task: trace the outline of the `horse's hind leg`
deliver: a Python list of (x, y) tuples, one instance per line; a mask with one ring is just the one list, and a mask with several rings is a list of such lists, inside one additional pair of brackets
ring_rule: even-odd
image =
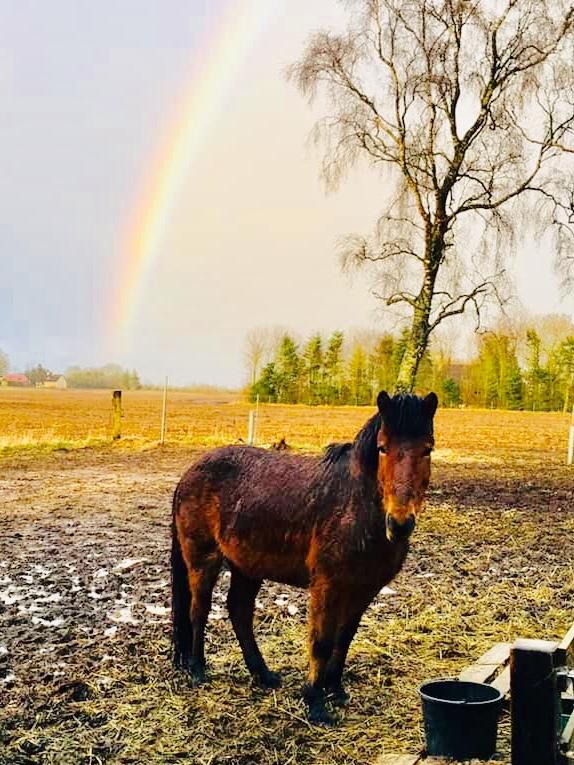
[(227, 601), (228, 609), (233, 628), (241, 648), (246, 665), (249, 671), (256, 680), (265, 687), (276, 688), (280, 686), (280, 675), (269, 670), (255, 640), (253, 629), (253, 619), (256, 596), (262, 584), (262, 580), (255, 580), (247, 577), (234, 567), (232, 567), (231, 583)]
[(204, 651), (205, 631), (212, 600), (212, 594), (222, 563), (222, 556), (218, 549), (198, 559), (194, 559), (193, 564), (188, 573), (191, 593), (191, 601), (190, 616), (192, 635), (191, 660), (188, 669), (195, 682), (202, 682), (205, 678), (205, 655)]

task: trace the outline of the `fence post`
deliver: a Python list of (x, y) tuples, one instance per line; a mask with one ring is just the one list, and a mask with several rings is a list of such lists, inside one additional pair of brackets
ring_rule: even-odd
[(114, 390), (112, 400), (112, 436), (113, 440), (119, 440), (121, 437), (121, 427), (122, 407), (121, 402), (122, 394), (122, 390)]
[(560, 696), (555, 668), (555, 659), (557, 644), (548, 641), (520, 639), (516, 641), (511, 651), (511, 709), (512, 731), (512, 765), (560, 765), (559, 745), (560, 725)]
[(569, 438), (568, 455), (567, 464), (572, 465), (574, 461), (574, 407), (573, 405), (571, 422), (569, 432)]
[(250, 410), (249, 415), (248, 433), (247, 444), (250, 445), (254, 445), (255, 441), (256, 433), (256, 410)]

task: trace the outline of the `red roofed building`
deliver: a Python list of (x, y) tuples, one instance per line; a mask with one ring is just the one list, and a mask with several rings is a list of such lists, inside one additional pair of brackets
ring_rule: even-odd
[(23, 387), (31, 385), (29, 378), (25, 374), (15, 373), (6, 374), (6, 375), (0, 379), (0, 383), (5, 386), (18, 387)]

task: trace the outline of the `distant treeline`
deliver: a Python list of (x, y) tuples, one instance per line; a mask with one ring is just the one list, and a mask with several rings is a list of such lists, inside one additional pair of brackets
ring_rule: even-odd
[[(477, 351), (468, 362), (455, 362), (447, 348), (434, 344), (424, 356), (417, 378), (417, 391), (436, 391), (443, 407), (457, 407), (462, 405), (504, 409), (565, 410), (574, 403), (574, 326), (566, 317), (544, 317), (539, 329), (532, 326), (512, 329), (505, 327), (477, 336)], [(373, 405), (379, 390), (393, 391), (400, 363), (405, 349), (407, 332), (398, 335), (365, 333), (348, 339), (338, 330), (325, 339), (319, 334), (312, 335), (304, 344), (298, 344), (290, 333), (276, 334), (271, 343), (254, 343), (254, 332), (248, 338), (247, 355), (252, 383), (249, 387), (250, 398), (268, 402), (288, 403)], [(267, 331), (266, 338), (272, 337), (274, 333)]]
[(121, 389), (136, 390), (142, 388), (138, 374), (135, 370), (127, 370), (118, 365), (113, 364), (109, 364), (104, 366), (95, 368), (82, 368), (77, 366), (71, 367), (66, 371), (65, 375), (68, 387), (74, 388), (95, 389)]

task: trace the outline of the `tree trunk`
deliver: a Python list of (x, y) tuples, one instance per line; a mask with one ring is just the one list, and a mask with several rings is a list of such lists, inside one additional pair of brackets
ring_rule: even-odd
[(401, 393), (411, 393), (415, 387), (417, 372), (421, 361), (427, 348), (430, 332), (430, 316), (437, 274), (444, 250), (444, 225), (440, 224), (439, 231), (430, 236), (426, 248), (424, 281), (420, 292), (416, 299), (410, 334), (399, 369), (396, 384), (396, 392)]
[(415, 309), (411, 331), (399, 369), (396, 384), (396, 391), (399, 393), (408, 393), (412, 392), (415, 386), (418, 368), (426, 349), (428, 342), (428, 333), (430, 309), (430, 299), (427, 305)]

